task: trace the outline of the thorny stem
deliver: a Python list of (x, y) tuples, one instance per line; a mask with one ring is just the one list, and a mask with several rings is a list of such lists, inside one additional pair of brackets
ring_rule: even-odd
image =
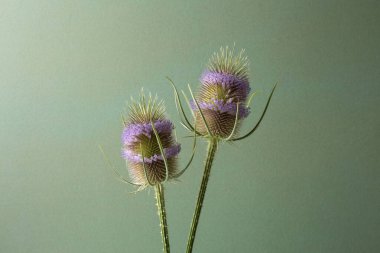
[(170, 249), (169, 238), (167, 222), (165, 204), (164, 193), (164, 189), (163, 187), (160, 183), (155, 186), (155, 192), (157, 203), (158, 213), (160, 220), (160, 224), (162, 240), (164, 247), (163, 249), (165, 253), (170, 253)]
[(204, 172), (199, 192), (195, 210), (193, 216), (193, 218), (189, 235), (187, 245), (187, 253), (191, 253), (192, 251), (198, 224), (201, 212), (206, 191), (212, 165), (217, 147), (218, 142), (216, 138), (210, 138), (208, 147), (206, 163), (205, 164)]

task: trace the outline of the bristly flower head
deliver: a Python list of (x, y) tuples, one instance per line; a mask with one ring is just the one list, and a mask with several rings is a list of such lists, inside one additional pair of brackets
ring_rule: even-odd
[[(221, 48), (219, 52), (212, 55), (207, 68), (202, 75), (200, 79), (201, 83), (201, 87), (196, 96), (198, 104), (191, 100), (191, 107), (195, 112), (196, 122), (199, 132), (203, 135), (210, 134), (218, 138), (225, 138), (231, 135), (236, 129), (243, 118), (247, 117), (250, 111), (246, 104), (250, 89), (248, 78), (248, 60), (242, 49), (239, 54), (235, 55), (233, 49), (225, 48)], [(199, 110), (203, 113), (204, 120)]]
[(162, 101), (157, 101), (157, 97), (153, 98), (150, 94), (147, 100), (142, 92), (139, 102), (132, 100), (129, 106), (129, 112), (128, 116), (124, 121), (124, 129), (122, 135), (122, 156), (127, 162), (129, 174), (133, 184), (143, 187), (150, 185), (155, 185), (175, 177), (177, 170), (177, 156), (180, 151), (180, 145), (174, 140), (173, 133), (174, 125), (164, 116), (165, 109)]

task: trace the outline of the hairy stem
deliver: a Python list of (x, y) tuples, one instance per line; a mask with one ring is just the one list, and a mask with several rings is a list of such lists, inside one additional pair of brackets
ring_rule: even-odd
[(206, 191), (212, 165), (217, 147), (217, 139), (211, 138), (209, 141), (208, 149), (207, 153), (207, 157), (205, 165), (204, 172), (199, 192), (195, 210), (193, 216), (193, 218), (189, 235), (187, 245), (187, 253), (191, 253), (193, 249), (193, 246), (195, 238), (201, 212)]
[(160, 183), (155, 186), (155, 190), (157, 203), (158, 213), (160, 220), (160, 224), (162, 240), (164, 248), (163, 249), (165, 253), (170, 253), (170, 249), (169, 238), (167, 222), (165, 204), (164, 193), (164, 189), (163, 187)]

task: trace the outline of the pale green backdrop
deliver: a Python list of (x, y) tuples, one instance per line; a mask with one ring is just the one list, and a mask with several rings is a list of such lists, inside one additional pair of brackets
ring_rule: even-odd
[[(173, 121), (178, 122), (171, 89), (164, 76), (170, 76), (182, 90), (188, 82), (195, 86), (209, 56), (221, 46), (235, 44), (237, 48), (245, 48), (251, 62), (250, 73), (253, 89), (258, 92), (251, 117), (244, 123), (244, 132), (256, 121), (273, 84), (280, 82), (265, 120), (255, 135), (234, 145), (224, 145), (216, 156), (194, 252), (323, 253), (373, 253), (380, 252), (380, 161), (379, 157), (380, 33), (380, 5), (378, 1), (311, 1), (307, 0), (269, 1), (30, 1), (0, 0), (0, 253), (162, 252), (161, 239), (152, 190), (130, 195), (134, 188), (116, 181), (97, 147), (102, 145), (115, 165), (125, 173), (125, 166), (120, 156), (121, 114), (129, 97), (138, 95), (141, 86), (166, 100), (168, 115)], [(172, 252), (184, 252), (186, 239), (200, 181), (205, 143), (200, 143), (195, 163), (178, 184), (167, 184), (167, 203)], [(189, 158), (191, 140), (180, 138), (187, 134), (178, 124), (177, 133), (182, 146), (181, 164)]]

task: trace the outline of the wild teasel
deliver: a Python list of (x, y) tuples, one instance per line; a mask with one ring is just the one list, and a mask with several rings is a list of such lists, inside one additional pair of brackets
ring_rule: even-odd
[[(235, 55), (234, 49), (229, 49), (228, 46), (224, 48), (222, 46), (219, 51), (214, 53), (210, 59), (206, 69), (201, 76), (200, 80), (201, 84), (199, 91), (194, 94), (189, 84), (188, 87), (192, 100), (190, 101), (182, 90), (182, 94), (192, 111), (197, 127), (196, 134), (205, 137), (218, 140), (231, 141), (235, 141), (243, 139), (251, 135), (257, 128), (261, 122), (268, 108), (277, 84), (273, 87), (263, 112), (253, 129), (243, 136), (237, 137), (242, 120), (249, 116), (251, 110), (250, 105), (255, 94), (255, 92), (249, 95), (251, 89), (248, 76), (249, 74), (248, 70), (249, 62), (244, 49)], [(182, 125), (190, 131), (194, 132), (195, 130), (187, 116), (184, 110), (181, 99), (173, 81), (168, 78), (173, 87), (175, 94), (175, 100), (180, 116)]]
[(165, 108), (162, 100), (158, 102), (157, 97), (153, 98), (150, 94), (147, 100), (145, 96), (142, 92), (138, 103), (132, 99), (128, 107), (129, 113), (128, 117), (123, 117), (124, 128), (122, 134), (122, 157), (126, 160), (131, 183), (138, 186), (142, 189), (148, 186), (154, 186), (172, 179), (178, 178), (189, 166), (193, 158), (194, 152), (188, 164), (183, 170), (179, 171), (177, 164), (177, 157), (181, 149), (180, 144), (175, 141), (173, 132), (174, 126), (172, 122), (165, 117)]
[(157, 97), (153, 98), (150, 94), (147, 99), (142, 91), (138, 103), (132, 99), (128, 108), (129, 112), (128, 117), (123, 117), (124, 128), (122, 134), (122, 157), (126, 160), (129, 174), (131, 180), (126, 180), (114, 169), (115, 173), (119, 176), (122, 181), (138, 186), (140, 191), (148, 186), (153, 186), (155, 190), (163, 244), (164, 246), (164, 252), (169, 253), (170, 249), (168, 229), (167, 223), (163, 183), (169, 180), (178, 178), (190, 165), (194, 156), (196, 141), (196, 136), (194, 137), (193, 150), (190, 160), (184, 169), (179, 171), (177, 167), (177, 157), (182, 147), (175, 141), (173, 132), (174, 126), (172, 122), (165, 117), (165, 109), (162, 100), (158, 102)]
[(199, 91), (194, 99), (190, 104), (195, 114), (196, 121), (199, 126), (199, 132), (203, 135), (209, 134), (222, 139), (234, 135), (237, 130), (241, 120), (249, 115), (249, 108), (245, 104), (250, 91), (248, 76), (248, 60), (243, 50), (236, 57), (232, 50), (221, 48), (220, 52), (213, 55), (210, 59), (207, 70), (201, 75), (201, 86)]
[(181, 120), (182, 125), (190, 131), (209, 140), (203, 176), (193, 217), (187, 244), (187, 253), (192, 252), (197, 229), (209, 178), (213, 161), (220, 141), (236, 141), (244, 139), (253, 134), (262, 121), (267, 110), (276, 87), (274, 86), (267, 101), (266, 105), (256, 125), (245, 135), (237, 137), (237, 133), (243, 119), (245, 119), (250, 113), (250, 104), (255, 93), (252, 93), (249, 97), (250, 87), (248, 77), (248, 60), (242, 49), (239, 54), (235, 55), (233, 51), (227, 47), (221, 49), (211, 57), (207, 68), (200, 78), (201, 86), (195, 96), (189, 85), (188, 86), (192, 99), (190, 102), (186, 95), (182, 90), (183, 96), (190, 107), (198, 129), (191, 124), (184, 110), (178, 91), (173, 82), (169, 79), (173, 87), (175, 94), (175, 101)]

